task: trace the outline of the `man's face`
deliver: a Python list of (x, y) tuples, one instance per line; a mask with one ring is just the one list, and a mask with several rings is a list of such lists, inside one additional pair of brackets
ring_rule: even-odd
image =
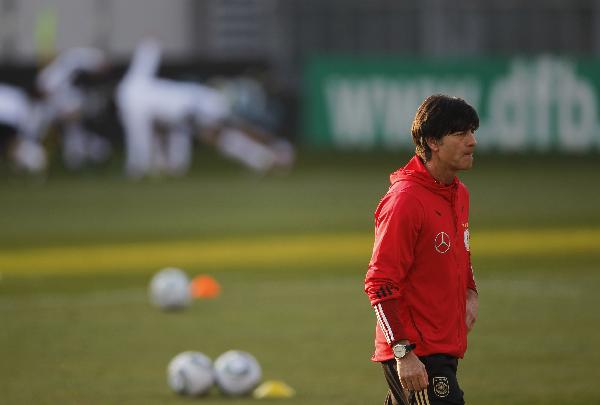
[(473, 164), (473, 155), (475, 147), (477, 143), (474, 131), (470, 130), (453, 133), (443, 136), (438, 144), (438, 156), (440, 163), (444, 164), (449, 169), (454, 171), (463, 170), (467, 170), (471, 168)]

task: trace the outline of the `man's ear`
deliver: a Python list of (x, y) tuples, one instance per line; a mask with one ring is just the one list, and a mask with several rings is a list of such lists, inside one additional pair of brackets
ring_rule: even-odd
[(434, 138), (426, 138), (426, 142), (429, 147), (431, 151), (433, 151), (437, 152), (439, 149), (439, 145), (438, 141)]

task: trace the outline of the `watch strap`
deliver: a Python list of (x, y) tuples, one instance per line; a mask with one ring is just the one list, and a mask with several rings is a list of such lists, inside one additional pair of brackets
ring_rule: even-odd
[(404, 346), (407, 353), (415, 349), (416, 348), (416, 344), (414, 343), (410, 343), (412, 344), (404, 345)]

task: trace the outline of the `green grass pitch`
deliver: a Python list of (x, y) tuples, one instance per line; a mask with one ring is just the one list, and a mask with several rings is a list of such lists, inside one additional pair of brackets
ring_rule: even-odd
[[(225, 399), (215, 391), (197, 401), (178, 397), (166, 385), (165, 369), (169, 359), (182, 350), (199, 350), (213, 358), (232, 348), (250, 351), (261, 361), (265, 379), (282, 379), (298, 391), (294, 399), (267, 401), (271, 404), (354, 405), (382, 404), (386, 389), (380, 367), (370, 362), (375, 319), (361, 287), (371, 248), (373, 210), (387, 187), (387, 174), (405, 162), (408, 156), (365, 154), (325, 155), (301, 153), (298, 167), (287, 176), (256, 177), (203, 151), (188, 178), (131, 182), (122, 179), (116, 166), (72, 175), (54, 170), (46, 181), (0, 175), (0, 404), (250, 404), (256, 399)], [(469, 404), (483, 405), (600, 404), (597, 366), (600, 361), (600, 197), (598, 157), (504, 157), (478, 156), (473, 170), (460, 176), (470, 189), (472, 210), (470, 222), (473, 260), (480, 291), (480, 318), (469, 338), (469, 349), (458, 374)], [(152, 273), (165, 266), (181, 266), (191, 275), (212, 274), (222, 284), (222, 295), (214, 300), (197, 300), (186, 312), (166, 314), (150, 307), (145, 290)]]

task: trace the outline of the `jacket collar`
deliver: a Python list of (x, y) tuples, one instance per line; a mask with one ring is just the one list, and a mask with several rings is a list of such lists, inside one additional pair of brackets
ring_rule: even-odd
[(415, 182), (425, 187), (431, 191), (442, 196), (450, 201), (453, 193), (457, 188), (459, 181), (457, 177), (454, 177), (453, 182), (448, 185), (443, 184), (439, 182), (429, 173), (420, 157), (415, 155), (404, 167), (394, 172), (390, 176), (390, 182), (392, 186), (396, 183), (402, 181)]

